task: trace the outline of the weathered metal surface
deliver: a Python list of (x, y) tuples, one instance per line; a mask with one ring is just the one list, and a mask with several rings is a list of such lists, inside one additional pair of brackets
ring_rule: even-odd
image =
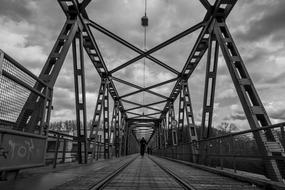
[(0, 170), (15, 170), (23, 168), (39, 166), (44, 165), (45, 154), (46, 148), (46, 137), (38, 135), (21, 132), (10, 130), (4, 129), (0, 129)]

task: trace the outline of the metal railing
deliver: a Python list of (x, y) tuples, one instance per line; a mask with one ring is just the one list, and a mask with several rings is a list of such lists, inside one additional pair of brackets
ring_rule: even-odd
[[(47, 144), (47, 148), (45, 160), (46, 161), (46, 165), (48, 165), (52, 164), (55, 169), (58, 163), (59, 164), (74, 162), (78, 161), (78, 154), (77, 150), (78, 146), (77, 141), (78, 140), (77, 136), (66, 134), (65, 133), (51, 130), (49, 130)], [(92, 160), (98, 160), (104, 158), (104, 144), (105, 143), (101, 142), (101, 138), (98, 138), (98, 141), (94, 142), (88, 140), (89, 144), (88, 151), (88, 157), (89, 161)], [(110, 155), (114, 157), (114, 151), (112, 146), (110, 144)]]
[[(231, 169), (235, 172), (238, 170), (243, 171), (265, 175), (265, 167), (263, 161), (265, 159), (271, 159), (273, 158), (278, 161), (285, 161), (285, 157), (280, 154), (272, 155), (265, 155), (260, 152), (253, 136), (256, 132), (264, 133), (268, 130), (275, 130), (279, 129), (280, 139), (284, 147), (285, 142), (285, 138), (284, 131), (285, 122), (276, 124), (252, 130), (245, 130), (245, 131), (229, 133), (220, 135), (207, 139), (199, 140), (196, 142), (180, 144), (176, 146), (171, 146), (165, 147), (161, 146), (161, 149), (156, 149), (153, 151), (155, 155), (186, 161), (193, 162), (208, 166), (219, 168), (222, 170), (226, 168)], [(198, 154), (191, 154), (191, 147), (194, 147), (198, 150)], [(283, 171), (280, 172), (285, 172), (285, 166)]]
[[(35, 75), (4, 52), (0, 50), (0, 128), (16, 129), (22, 131), (28, 131), (22, 126), (18, 126), (17, 121), (22, 111), (22, 110), (30, 95), (33, 94), (37, 95), (38, 97), (37, 101), (47, 101), (46, 104), (47, 105), (51, 103), (51, 95), (52, 89), (45, 82), (41, 80)], [(48, 107), (43, 110), (43, 118), (39, 126), (39, 130), (29, 131), (30, 132), (42, 135), (46, 135), (47, 127), (46, 123), (45, 123), (49, 116), (46, 109), (51, 109)], [(37, 84), (44, 88), (40, 92), (35, 88), (36, 84)]]

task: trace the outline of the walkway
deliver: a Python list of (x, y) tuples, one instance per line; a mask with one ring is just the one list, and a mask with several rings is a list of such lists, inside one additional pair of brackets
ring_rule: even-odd
[[(33, 190), (40, 189), (67, 190), (104, 189), (108, 190), (115, 189), (120, 189), (124, 190), (129, 189), (187, 189), (187, 187), (191, 187), (191, 189), (212, 189), (227, 189), (236, 190), (261, 189), (248, 183), (235, 180), (231, 178), (222, 176), (188, 166), (184, 164), (171, 161), (153, 156), (146, 155), (142, 157), (138, 155), (131, 155), (131, 156), (115, 159), (103, 161), (98, 161), (87, 165), (83, 165), (75, 167), (58, 169), (55, 171), (51, 170), (45, 173), (43, 168), (34, 169), (20, 175), (19, 179), (14, 181), (0, 182), (0, 190), (15, 190), (26, 189)], [(37, 170), (43, 172), (36, 172)]]

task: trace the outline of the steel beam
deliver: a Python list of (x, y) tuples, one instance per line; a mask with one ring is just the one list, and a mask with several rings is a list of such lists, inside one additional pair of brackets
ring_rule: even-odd
[(207, 10), (211, 8), (211, 4), (207, 1), (209, 0), (199, 0), (202, 4)]
[[(142, 55), (146, 52), (142, 50), (133, 45), (120, 37), (116, 35), (110, 31), (109, 31), (103, 27), (91, 20), (88, 20), (88, 24), (99, 31), (113, 39), (118, 42), (129, 48), (138, 53)], [(146, 55), (145, 57), (149, 59), (155, 63), (161, 66), (171, 72), (177, 75), (179, 74), (179, 72), (173, 68), (164, 63), (156, 58), (150, 55)]]
[[(84, 59), (83, 50), (83, 40), (82, 36), (80, 32), (77, 32), (76, 36), (73, 40), (72, 46), (73, 60), (74, 77), (75, 89), (75, 95), (76, 119), (78, 142), (78, 162), (79, 164), (83, 163), (87, 163), (88, 154), (87, 149), (87, 126), (86, 105), (86, 101), (85, 80)], [(82, 147), (83, 145), (83, 149), (82, 151)]]
[[(265, 126), (271, 125), (271, 122), (260, 99), (252, 81), (242, 59), (231, 35), (226, 24), (222, 18), (217, 18), (217, 21), (214, 27), (214, 32), (223, 54), (232, 79), (241, 103), (251, 129), (256, 129)], [(267, 130), (263, 131), (254, 132), (253, 134), (256, 141), (259, 149), (264, 156), (268, 156), (279, 155), (285, 157), (284, 149), (279, 140), (275, 131), (273, 130)], [(284, 161), (277, 160), (271, 157), (272, 158), (265, 158), (264, 160), (266, 168), (267, 173), (267, 177), (275, 181), (283, 181), (282, 177), (285, 178), (285, 173), (283, 169)]]
[[(121, 96), (118, 98), (125, 98), (125, 97), (133, 95), (138, 93), (141, 92), (145, 91), (149, 93), (165, 99), (169, 98), (158, 93), (154, 92), (150, 90), (149, 89), (157, 87), (158, 86), (152, 87), (144, 88), (129, 82), (123, 80), (115, 77), (109, 77), (112, 78), (113, 80), (117, 80), (116, 81), (130, 86), (135, 88), (140, 89), (140, 90), (127, 94)], [(159, 86), (160, 86), (160, 84), (156, 84)], [(176, 80), (175, 78), (174, 82)]]
[[(219, 50), (219, 45), (213, 34), (211, 33), (208, 44), (209, 49), (208, 47), (207, 63), (206, 67), (205, 84), (204, 92), (203, 107), (202, 117), (201, 130), (201, 139), (206, 139), (211, 137), (212, 121), (214, 105), (215, 88), (216, 84), (217, 66), (218, 62)], [(213, 60), (212, 58), (212, 52), (214, 52)]]
[(162, 98), (167, 99), (169, 98), (165, 96), (155, 92), (149, 90), (153, 88), (159, 87), (168, 83), (176, 81), (179, 78), (174, 78), (154, 85), (144, 88), (140, 87), (136, 87), (139, 89), (140, 89), (140, 90), (129, 93), (121, 96), (120, 98), (123, 98), (129, 96), (145, 91), (151, 93), (149, 92), (153, 92), (150, 94), (153, 94)]
[(156, 46), (145, 52), (145, 53), (138, 56), (119, 66), (110, 71), (111, 74), (118, 71), (135, 62), (153, 53), (170, 44), (174, 42), (191, 33), (192, 33), (200, 28), (204, 25), (204, 22), (201, 22), (188, 29), (169, 39), (166, 41)]
[(104, 94), (103, 109), (103, 129), (104, 147), (104, 159), (109, 159), (110, 157), (110, 148), (109, 150), (110, 144), (110, 140), (109, 117), (109, 85), (107, 81), (106, 86), (106, 90)]
[(107, 89), (107, 81), (106, 79), (102, 79), (101, 82), (99, 89), (99, 91), (95, 108), (93, 119), (92, 121), (92, 125), (90, 130), (90, 134), (89, 138), (91, 139), (95, 139), (95, 144), (98, 139), (98, 132), (100, 124), (101, 117), (103, 109), (104, 100), (105, 96), (104, 95)]
[(127, 100), (121, 99), (122, 102), (124, 102), (135, 105), (138, 105), (138, 107), (130, 108), (131, 109), (127, 109), (124, 111), (129, 111), (142, 108), (145, 107), (149, 109), (157, 111), (161, 111), (161, 110), (151, 107), (150, 106), (166, 102), (166, 100), (161, 101), (152, 103), (145, 105), (144, 105), (137, 103)]
[(113, 135), (113, 140), (112, 144), (115, 150), (115, 157), (119, 157), (120, 143), (120, 134), (119, 117), (119, 110), (118, 105), (120, 104), (116, 101), (114, 104), (113, 114), (112, 118), (111, 127), (111, 131), (110, 129), (111, 134), (110, 136), (111, 138)]
[[(52, 95), (52, 89), (58, 76), (66, 56), (69, 48), (73, 40), (78, 29), (78, 21), (75, 17), (75, 19), (68, 18), (63, 27), (44, 66), (38, 78), (47, 84), (51, 90), (48, 94), (51, 99)], [(41, 131), (40, 126), (37, 125), (43, 120), (42, 116), (43, 116), (42, 112), (47, 107), (44, 104), (44, 100), (37, 95), (33, 93), (31, 93), (28, 98), (16, 122), (17, 124), (14, 129), (28, 132)], [(38, 82), (37, 81), (33, 88), (40, 92), (45, 91), (45, 86)], [(37, 101), (38, 98), (41, 101)]]
[[(185, 81), (189, 79), (189, 78), (193, 72), (206, 51), (207, 49), (209, 33), (208, 31), (210, 27), (213, 27), (214, 21), (216, 17), (223, 17), (224, 19), (228, 16), (235, 4), (237, 0), (224, 0), (226, 1), (217, 0), (213, 6), (208, 10), (203, 22), (202, 23), (203, 27), (187, 60), (182, 70), (181, 75)], [(181, 87), (181, 83), (182, 77), (181, 79), (177, 81), (169, 97), (169, 99), (173, 102), (175, 101), (179, 94), (179, 90)], [(162, 116), (167, 113), (169, 109), (170, 102), (168, 102), (165, 106), (162, 115), (161, 114), (160, 118), (164, 117)], [(223, 4), (224, 8), (220, 8)]]

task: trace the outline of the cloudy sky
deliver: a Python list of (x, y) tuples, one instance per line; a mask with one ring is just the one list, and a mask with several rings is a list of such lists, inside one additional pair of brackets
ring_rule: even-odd
[[(273, 123), (285, 121), (285, 72), (285, 0), (239, 0), (227, 21), (231, 32), (259, 94), (271, 118)], [(0, 13), (0, 48), (36, 74), (40, 72), (66, 19), (56, 0), (1, 0)], [(198, 0), (148, 0), (147, 12), (149, 19), (149, 26), (147, 30), (147, 50), (201, 21), (206, 11)], [(140, 19), (144, 12), (144, 0), (93, 0), (87, 9), (90, 18), (99, 24), (143, 50), (143, 29), (140, 25)], [(224, 121), (235, 123), (242, 129), (249, 129), (223, 58), (220, 54), (218, 66), (218, 71), (215, 106), (214, 125), (216, 126)], [(54, 109), (52, 115), (52, 121), (75, 119), (74, 108), (74, 90), (71, 52), (69, 52), (55, 87), (54, 92)], [(199, 32), (199, 30), (152, 55), (180, 72), (193, 46), (195, 40)], [(136, 56), (136, 53), (110, 39), (94, 29), (93, 33), (101, 50), (108, 68), (110, 70)], [(205, 74), (205, 55), (196, 70), (190, 78), (189, 83), (196, 122), (199, 124), (201, 120), (203, 89)], [(85, 54), (88, 120), (92, 119), (100, 82), (100, 78)], [(172, 73), (146, 59), (145, 74), (146, 78), (145, 85), (149, 86), (175, 77)], [(143, 61), (141, 60), (115, 73), (114, 76), (130, 81), (138, 85), (143, 85)], [(174, 82), (152, 90), (166, 96), (170, 94)], [(115, 82), (120, 95), (126, 94), (135, 90), (135, 89)], [(146, 93), (144, 103), (150, 103), (161, 99)], [(143, 104), (142, 93), (126, 98)], [(152, 113), (145, 110), (136, 110), (139, 112)], [(127, 109), (133, 105), (124, 104)], [(156, 108), (164, 108), (163, 103)]]

